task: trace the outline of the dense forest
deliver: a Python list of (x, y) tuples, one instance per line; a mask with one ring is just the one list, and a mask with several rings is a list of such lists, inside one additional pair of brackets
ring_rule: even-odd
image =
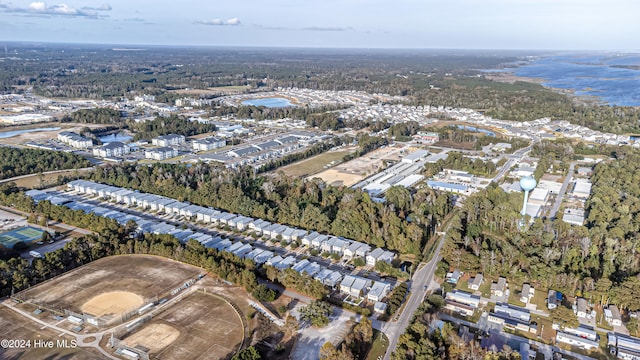
[(124, 119), (119, 111), (107, 108), (94, 108), (92, 109), (81, 109), (73, 112), (73, 113), (63, 116), (60, 120), (62, 122), (71, 122), (80, 123), (97, 124), (122, 125), (124, 124)]
[(444, 169), (448, 169), (466, 171), (473, 175), (484, 177), (491, 177), (495, 175), (496, 169), (496, 165), (490, 161), (484, 161), (478, 158), (474, 160), (471, 159), (458, 152), (449, 152), (447, 159), (441, 159), (434, 163), (428, 163), (424, 165), (423, 174), (427, 177), (431, 177)]
[(345, 237), (405, 253), (419, 254), (423, 245), (433, 232), (434, 227), (451, 210), (451, 200), (448, 194), (437, 194), (429, 189), (423, 189), (402, 202), (401, 207), (391, 203), (382, 204), (372, 201), (367, 193), (347, 187), (332, 187), (319, 180), (304, 181), (292, 179), (279, 175), (269, 177), (255, 176), (248, 168), (235, 174), (215, 165), (199, 164), (189, 166), (181, 164), (155, 164), (151, 166), (136, 164), (123, 164), (99, 168), (90, 178), (98, 182), (140, 190), (244, 215)]
[(96, 108), (78, 110), (62, 118), (61, 122), (72, 122), (98, 124), (107, 124), (114, 125), (120, 128), (127, 128), (135, 133), (134, 140), (148, 140), (162, 135), (173, 134), (177, 134), (189, 136), (212, 132), (218, 130), (214, 124), (207, 124), (189, 120), (183, 117), (177, 115), (163, 116), (157, 116), (154, 120), (141, 122), (136, 122), (135, 120), (122, 117), (122, 114), (118, 111), (106, 108)]
[(213, 124), (200, 123), (196, 121), (190, 121), (183, 117), (175, 115), (171, 115), (167, 117), (158, 116), (154, 120), (136, 123), (134, 122), (129, 122), (129, 129), (135, 132), (134, 140), (148, 140), (162, 135), (177, 134), (187, 136), (191, 136), (200, 134), (213, 132), (217, 130), (216, 126)]
[(596, 130), (615, 133), (640, 132), (640, 108), (634, 107), (612, 106), (589, 104), (580, 104), (565, 95), (547, 89), (540, 85), (526, 82), (519, 81), (512, 84), (494, 81), (483, 78), (446, 78), (433, 80), (429, 84), (435, 87), (420, 89), (423, 85), (416, 81), (413, 104), (418, 105), (446, 106), (471, 108), (497, 119), (523, 121), (533, 120), (546, 117), (556, 120), (564, 120)]
[(22, 175), (33, 174), (49, 171), (82, 168), (91, 166), (90, 162), (84, 158), (73, 153), (36, 149), (20, 148), (0, 147), (0, 180), (14, 177)]
[(640, 224), (637, 220), (640, 214), (640, 188), (635, 180), (640, 172), (640, 153), (626, 146), (618, 150), (616, 159), (603, 162), (595, 166), (592, 194), (586, 203), (587, 221), (585, 226), (572, 226), (559, 219), (536, 219), (530, 227), (524, 229), (519, 227), (520, 218), (521, 194), (507, 194), (494, 184), (467, 199), (458, 215), (453, 218), (452, 229), (447, 233), (448, 240), (443, 250), (444, 268), (456, 267), (469, 272), (482, 272), (491, 277), (506, 276), (518, 286), (525, 281), (533, 281), (543, 288), (553, 288), (564, 292), (583, 296), (593, 303), (607, 304), (612, 302), (622, 308), (640, 309), (640, 299), (635, 295), (640, 283)]
[(445, 145), (458, 144), (470, 144), (472, 149), (480, 151), (484, 147), (491, 144), (503, 143), (507, 143), (511, 145), (511, 149), (505, 149), (504, 153), (512, 153), (517, 150), (525, 147), (530, 144), (527, 140), (515, 137), (510, 139), (499, 137), (486, 135), (480, 132), (462, 129), (461, 129), (454, 125), (438, 128), (423, 128), (424, 131), (433, 131), (439, 133), (439, 140), (448, 143)]

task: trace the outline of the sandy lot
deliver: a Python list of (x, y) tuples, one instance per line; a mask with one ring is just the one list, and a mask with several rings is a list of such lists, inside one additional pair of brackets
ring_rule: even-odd
[(351, 186), (356, 184), (368, 176), (380, 171), (384, 167), (383, 160), (390, 160), (397, 161), (401, 159), (401, 147), (387, 147), (376, 150), (365, 155), (342, 164), (340, 164), (331, 169), (323, 171), (317, 174), (311, 176), (308, 178), (320, 178), (328, 184), (336, 186), (342, 185)]
[[(298, 360), (318, 360), (320, 349), (324, 343), (329, 342), (337, 346), (347, 335), (352, 327), (349, 323), (352, 313), (348, 313), (341, 309), (334, 308), (330, 318), (331, 322), (327, 327), (321, 328), (317, 328), (303, 323), (299, 331), (299, 336), (297, 344), (291, 358)], [(294, 316), (299, 317), (299, 310), (302, 304), (300, 304), (291, 312)]]
[(1, 139), (2, 143), (8, 145), (19, 145), (29, 141), (38, 141), (56, 138), (59, 132), (64, 131), (71, 131), (76, 132), (81, 131), (82, 128), (87, 127), (91, 128), (104, 126), (106, 125), (92, 124), (60, 123), (55, 122), (49, 122), (45, 123), (40, 123), (23, 126), (9, 126), (0, 128), (0, 131), (11, 131), (36, 128), (40, 128), (59, 127), (59, 130), (43, 131), (26, 133), (11, 137)]
[[(164, 296), (199, 274), (201, 270), (195, 267), (159, 257), (138, 255), (123, 255), (110, 257), (98, 260), (17, 294), (19, 298), (27, 302), (41, 305), (45, 308), (56, 310), (62, 312), (66, 309), (81, 313), (84, 305), (92, 301), (100, 307), (109, 306), (102, 299), (116, 299), (107, 293), (113, 292), (132, 293), (121, 298), (126, 299), (133, 299), (132, 295), (140, 298), (144, 303)], [(95, 297), (102, 294), (108, 294), (101, 297)], [(136, 298), (135, 303), (140, 303)]]

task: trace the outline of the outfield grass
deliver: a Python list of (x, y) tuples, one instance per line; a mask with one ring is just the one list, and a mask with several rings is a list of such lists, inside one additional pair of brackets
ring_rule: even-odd
[(340, 161), (343, 157), (351, 152), (351, 150), (345, 149), (346, 150), (332, 151), (317, 155), (311, 158), (294, 163), (277, 169), (277, 171), (283, 171), (287, 176), (294, 177), (302, 177), (315, 174), (326, 169), (324, 167), (333, 161)]

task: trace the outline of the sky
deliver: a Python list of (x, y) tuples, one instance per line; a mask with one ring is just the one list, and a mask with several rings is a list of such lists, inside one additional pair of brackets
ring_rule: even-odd
[(108, 0), (59, 0), (55, 2), (0, 0), (0, 41), (158, 45), (372, 48), (481, 49), (601, 50), (637, 51), (640, 47), (640, 22), (636, 19), (640, 11), (640, 1), (634, 0), (333, 0)]

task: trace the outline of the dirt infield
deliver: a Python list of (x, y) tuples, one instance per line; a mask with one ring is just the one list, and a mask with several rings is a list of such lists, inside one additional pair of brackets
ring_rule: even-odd
[(124, 343), (130, 347), (134, 347), (137, 345), (141, 345), (150, 350), (150, 353), (155, 354), (160, 352), (175, 341), (180, 336), (180, 332), (171, 326), (165, 324), (157, 323), (145, 327), (141, 330), (128, 337)]
[[(159, 257), (139, 255), (121, 255), (98, 260), (17, 294), (18, 298), (28, 302), (40, 305), (44, 308), (62, 312), (68, 310), (79, 313), (83, 311), (83, 307), (98, 295), (103, 294), (106, 290), (132, 294), (122, 298), (134, 299), (130, 296), (139, 297), (145, 303), (152, 300), (158, 300), (157, 296), (163, 296), (183, 284), (190, 279), (197, 277), (201, 270), (195, 267)], [(106, 302), (96, 305), (104, 309)], [(90, 311), (99, 311), (99, 309), (86, 309)], [(141, 303), (137, 300), (131, 304)], [(109, 299), (108, 295), (102, 299)]]
[(120, 291), (113, 291), (100, 294), (92, 298), (84, 304), (82, 306), (82, 312), (98, 317), (107, 316), (117, 316), (140, 307), (144, 304), (143, 298), (136, 294), (130, 292)]
[[(141, 345), (151, 349), (151, 359), (223, 359), (238, 349), (243, 339), (243, 325), (233, 308), (225, 301), (213, 295), (198, 291), (186, 297), (177, 304), (164, 311), (137, 331), (122, 340), (129, 346)], [(176, 332), (180, 333), (176, 338), (172, 339)]]

